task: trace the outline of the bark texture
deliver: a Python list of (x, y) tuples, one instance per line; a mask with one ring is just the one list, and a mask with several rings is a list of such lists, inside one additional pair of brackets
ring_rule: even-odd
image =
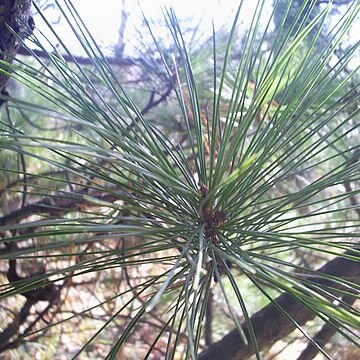
[[(0, 61), (4, 61), (11, 64), (16, 55), (19, 44), (18, 37), (25, 38), (30, 35), (33, 29), (34, 25), (32, 18), (30, 16), (31, 0), (1, 0), (0, 5)], [(0, 92), (3, 98), (0, 98), (0, 106), (5, 102), (4, 97), (8, 96), (6, 89), (6, 83), (8, 79), (8, 75), (7, 74), (10, 70), (7, 65), (0, 63)]]
[[(279, 340), (286, 336), (296, 329), (295, 325), (288, 318), (274, 303), (270, 303), (251, 317), (251, 321), (257, 338), (258, 344), (260, 349), (264, 349), (269, 347)], [(244, 360), (249, 358), (254, 352), (251, 343), (245, 345), (242, 341), (236, 328), (199, 355), (198, 360), (216, 360), (220, 359), (233, 360)], [(339, 257), (327, 263), (318, 270), (317, 272), (348, 280), (358, 284), (360, 283), (360, 268), (359, 264), (360, 256), (353, 253), (351, 254), (357, 257), (356, 261)], [(303, 325), (316, 316), (314, 312), (297, 301), (289, 293), (284, 293), (275, 300), (277, 305), (284, 309), (299, 325)], [(336, 289), (341, 289), (343, 285), (319, 277), (318, 279), (312, 279), (312, 283), (323, 286), (330, 286)], [(249, 332), (245, 323), (243, 323), (242, 327), (249, 340)]]

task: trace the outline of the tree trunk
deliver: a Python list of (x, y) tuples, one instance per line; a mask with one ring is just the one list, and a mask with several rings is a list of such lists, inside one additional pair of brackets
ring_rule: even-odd
[[(0, 6), (0, 60), (11, 64), (16, 54), (19, 43), (18, 39), (15, 33), (21, 38), (26, 38), (32, 32), (34, 24), (32, 18), (30, 16), (31, 0), (2, 0)], [(7, 74), (2, 72), (1, 70), (8, 72), (10, 71), (9, 67), (0, 63), (0, 92), (2, 99), (0, 96), (0, 106), (6, 101), (4, 97), (8, 96), (6, 89), (6, 83), (8, 78)]]

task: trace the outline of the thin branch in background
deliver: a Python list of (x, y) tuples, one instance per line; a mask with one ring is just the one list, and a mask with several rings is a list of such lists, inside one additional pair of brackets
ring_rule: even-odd
[(127, 20), (129, 15), (126, 10), (126, 0), (121, 0), (121, 16), (119, 29), (118, 34), (118, 41), (115, 48), (115, 53), (121, 58), (123, 58), (126, 43), (125, 42), (125, 36), (124, 38)]
[[(157, 100), (155, 100), (155, 96), (156, 94), (155, 90), (152, 91), (149, 98), (148, 102), (144, 108), (140, 111), (141, 115), (146, 115), (149, 111), (163, 102), (168, 98), (171, 93), (173, 89), (173, 85), (170, 81), (169, 83), (166, 90), (160, 96)], [(134, 129), (140, 120), (140, 118), (136, 117), (131, 123), (124, 131), (125, 134), (129, 131)]]
[[(18, 223), (19, 222), (34, 214), (47, 214), (53, 216), (61, 216), (72, 211), (78, 210), (83, 205), (89, 204), (90, 205), (87, 199), (84, 195), (84, 189), (80, 190), (81, 191), (63, 193), (61, 198), (55, 199), (44, 199), (32, 204), (28, 204), (23, 208), (19, 209), (0, 217), (0, 226)], [(104, 201), (115, 201), (119, 198), (113, 194), (105, 193), (107, 194), (99, 193), (91, 193), (91, 196)]]
[(150, 96), (149, 100), (147, 104), (141, 111), (141, 113), (143, 116), (147, 114), (149, 111), (163, 102), (167, 99), (173, 89), (173, 85), (170, 81), (169, 83), (166, 90), (165, 89), (164, 93), (160, 94), (159, 98), (156, 101), (155, 98), (156, 93), (155, 90), (153, 90)]
[[(50, 302), (54, 299), (59, 295), (59, 289), (54, 283), (50, 282), (46, 284), (46, 281), (41, 280), (41, 284), (37, 284), (37, 287), (20, 292), (18, 293), (23, 296), (27, 299), (35, 303), (39, 301), (48, 301)], [(21, 281), (32, 278), (34, 276), (44, 275), (46, 270), (42, 269), (40, 272), (26, 276), (19, 276), (17, 268), (17, 258), (10, 258), (8, 261), (9, 265), (7, 273), (7, 278), (10, 285), (16, 282)], [(10, 252), (18, 250), (18, 244), (14, 242), (10, 243), (5, 243), (5, 245)]]
[(205, 322), (205, 330), (204, 328), (205, 336), (205, 344), (206, 346), (210, 346), (213, 342), (212, 333), (212, 329), (213, 309), (213, 294), (212, 289), (210, 289), (206, 307)]
[[(58, 303), (60, 297), (60, 293), (65, 283), (60, 287), (59, 286), (58, 292), (53, 297), (49, 299), (48, 305), (39, 313), (38, 313), (36, 318), (30, 322), (30, 324), (19, 334), (19, 327), (24, 324), (28, 319), (30, 312), (31, 306), (35, 304), (38, 301), (33, 301), (28, 298), (19, 313), (13, 321), (7, 327), (0, 335), (0, 353), (10, 349), (15, 348), (25, 341), (25, 337), (29, 334), (35, 325), (41, 320), (42, 320), (46, 323), (44, 316), (53, 308), (54, 304), (58, 304), (58, 309), (60, 309), (60, 305)], [(9, 342), (9, 340), (16, 335), (15, 339)], [(40, 337), (45, 335), (42, 334), (37, 336)], [(47, 330), (44, 328), (43, 332)]]
[(37, 124), (31, 120), (29, 116), (20, 108), (12, 104), (12, 107), (13, 105), (15, 109), (19, 111), (23, 119), (27, 122), (33, 127), (41, 131), (55, 131), (66, 130), (75, 129), (80, 126), (78, 125), (70, 125), (68, 124), (63, 126), (47, 127), (43, 127), (38, 124)]
[[(132, 66), (141, 66), (141, 63), (139, 59), (126, 58), (115, 56), (111, 57), (107, 56), (106, 60), (110, 65), (123, 67)], [(64, 54), (63, 53), (62, 58), (67, 62), (72, 62), (76, 61), (79, 65), (93, 65), (93, 60), (87, 57)], [(49, 59), (49, 54), (44, 51), (36, 49), (29, 50), (21, 46), (18, 50), (18, 55), (30, 56), (34, 55), (41, 58)]]
[[(45, 314), (60, 297), (60, 292), (62, 287), (57, 287), (52, 283), (19, 293), (26, 298), (26, 300), (20, 311), (0, 334), (0, 352), (15, 347), (20, 343), (21, 343), (27, 331), (30, 331), (31, 329)], [(32, 306), (40, 301), (49, 301), (48, 305), (28, 327), (20, 335), (19, 332), (20, 326), (24, 324), (27, 320)], [(9, 284), (32, 277), (32, 275), (27, 277), (19, 276), (17, 270), (17, 259), (8, 259), (9, 266), (7, 276)], [(11, 251), (18, 248), (17, 243), (5, 243), (8, 250)], [(16, 340), (10, 341), (14, 336), (17, 336)]]
[[(54, 312), (52, 318), (54, 318), (57, 314), (61, 313), (61, 305), (64, 300), (61, 300), (61, 295), (65, 289), (69, 291), (70, 286), (75, 286), (72, 281), (70, 274), (60, 286), (55, 286), (52, 282), (44, 287), (49, 290), (46, 294), (46, 301), (48, 301), (48, 305), (39, 313), (37, 313), (37, 317), (29, 323), (23, 331), (19, 334), (19, 326), (26, 322), (27, 318), (30, 314), (30, 307), (40, 301), (45, 300), (34, 295), (27, 299), (26, 302), (18, 315), (17, 313), (14, 319), (0, 335), (0, 352), (15, 348), (25, 341), (25, 337), (32, 334), (32, 330), (39, 321), (42, 320), (48, 325), (52, 321), (46, 321), (44, 317), (56, 304), (58, 310)], [(81, 256), (86, 254), (92, 244), (87, 244), (86, 248), (82, 251), (76, 259), (76, 264), (81, 260)], [(16, 280), (20, 279), (16, 273), (16, 263), (13, 259), (12, 262), (12, 267), (11, 271), (15, 270), (15, 274), (10, 275), (18, 278)], [(34, 338), (33, 341), (40, 337), (44, 336), (44, 332), (48, 330), (48, 326), (46, 328), (42, 329), (41, 334)], [(31, 290), (33, 295), (44, 288)], [(9, 341), (14, 335), (18, 335), (13, 341)], [(13, 247), (18, 245), (11, 244), (6, 247)], [(67, 299), (67, 294), (65, 294), (64, 299)], [(20, 325), (18, 319), (22, 320), (21, 321)]]
[[(64, 175), (68, 171), (62, 170), (51, 170), (38, 174), (40, 175), (27, 175), (27, 181), (28, 185), (33, 181), (40, 179), (43, 177), (46, 177), (58, 175)], [(0, 195), (1, 195), (7, 191), (17, 186), (23, 186), (22, 179), (17, 179), (15, 180), (10, 182), (2, 189), (0, 189)]]

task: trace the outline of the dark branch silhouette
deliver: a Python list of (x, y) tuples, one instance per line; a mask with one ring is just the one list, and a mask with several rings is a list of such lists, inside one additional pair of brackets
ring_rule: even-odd
[[(319, 346), (324, 347), (336, 333), (337, 331), (336, 327), (335, 327), (329, 323), (325, 323), (321, 328), (315, 335), (313, 339)], [(320, 350), (311, 343), (309, 343), (305, 349), (301, 353), (297, 360), (310, 360), (314, 358)], [(360, 219), (360, 210), (358, 204), (354, 195), (349, 196), (349, 200), (354, 209)], [(357, 297), (349, 295), (345, 295), (340, 299), (349, 305), (351, 305), (356, 301)], [(360, 151), (356, 151), (350, 159), (349, 161), (349, 165), (352, 165), (359, 161), (360, 155)], [(348, 193), (352, 193), (352, 187), (350, 181), (346, 181), (344, 184), (345, 188)]]
[[(126, 58), (118, 56), (112, 57), (106, 57), (107, 62), (111, 65), (122, 66), (127, 66), (142, 65), (136, 59)], [(68, 55), (69, 54), (61, 54), (62, 58), (67, 62), (76, 62), (82, 65), (93, 65), (93, 60), (88, 57)], [(46, 52), (41, 50), (35, 49), (30, 50), (22, 46), (20, 46), (17, 52), (18, 55), (31, 56), (35, 55), (41, 58), (49, 58), (49, 54)]]
[[(257, 340), (260, 349), (268, 348), (276, 342), (289, 334), (296, 329), (295, 324), (278, 308), (280, 307), (300, 326), (315, 318), (316, 314), (295, 299), (289, 293), (284, 293), (265, 307), (256, 313), (250, 318)], [(233, 360), (244, 360), (253, 355), (254, 351), (251, 344), (244, 344), (239, 334), (237, 329), (234, 329), (217, 342), (212, 345), (199, 356), (198, 360), (216, 360), (220, 359)], [(312, 282), (317, 285), (323, 287), (327, 286), (341, 290), (343, 286), (338, 282), (331, 282), (330, 280), (320, 277), (321, 274), (333, 276), (342, 279), (350, 280), (356, 284), (360, 284), (360, 268), (359, 264), (360, 256), (349, 251), (345, 253), (356, 256), (357, 260), (352, 260), (342, 257), (338, 257), (328, 262), (318, 270), (319, 278), (315, 279), (311, 278)], [(246, 323), (242, 323), (242, 329), (249, 340), (250, 336)]]

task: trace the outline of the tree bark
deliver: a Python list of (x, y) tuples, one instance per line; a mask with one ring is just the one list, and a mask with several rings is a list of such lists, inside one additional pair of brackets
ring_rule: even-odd
[[(13, 34), (16, 33), (21, 38), (25, 38), (31, 34), (34, 24), (32, 19), (30, 16), (31, 0), (2, 0), (0, 6), (0, 60), (11, 63), (16, 55), (19, 45), (18, 38)], [(0, 94), (3, 96), (0, 99), (0, 107), (5, 101), (4, 97), (8, 96), (6, 89), (6, 83), (8, 79), (8, 75), (7, 74), (10, 70), (8, 66), (0, 64)]]
[[(308, 308), (294, 299), (290, 294), (284, 293), (275, 300), (276, 304), (271, 303), (253, 315), (251, 320), (258, 343), (259, 349), (264, 349), (269, 347), (279, 340), (286, 336), (296, 329), (296, 327), (283, 312), (279, 310), (278, 305), (300, 326), (315, 318), (316, 314)], [(234, 329), (199, 355), (198, 360), (216, 360), (220, 359), (233, 360), (245, 360), (255, 353), (251, 344), (245, 345), (240, 337), (237, 329)], [(359, 264), (360, 256), (354, 252), (347, 251), (347, 255), (351, 253), (359, 259), (354, 260), (338, 257), (328, 262), (318, 270), (319, 276), (320, 273), (330, 275), (342, 279), (351, 280), (353, 283), (360, 284), (360, 268)], [(320, 277), (317, 279), (312, 279), (313, 283), (322, 286), (330, 286), (333, 288), (341, 289), (342, 285)], [(245, 323), (243, 323), (241, 327), (249, 340), (249, 332)]]

